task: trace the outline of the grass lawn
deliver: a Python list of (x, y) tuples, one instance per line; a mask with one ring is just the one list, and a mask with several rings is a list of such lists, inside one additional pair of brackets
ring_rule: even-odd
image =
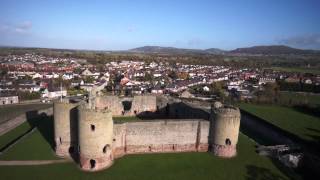
[(7, 119), (11, 119), (21, 114), (25, 113), (29, 111), (43, 109), (47, 108), (52, 107), (52, 104), (46, 104), (41, 103), (37, 104), (17, 104), (0, 106), (0, 112), (1, 116), (0, 117), (0, 123), (9, 120)]
[(1, 136), (0, 137), (0, 149), (2, 149), (2, 148), (13, 140), (17, 138), (24, 133), (31, 129), (31, 125), (27, 122), (24, 122), (24, 123), (20, 125), (16, 128), (12, 130)]
[(271, 69), (279, 71), (288, 72), (306, 73), (320, 74), (320, 70), (319, 69), (311, 68), (295, 67), (272, 67)]
[(126, 117), (113, 117), (113, 120), (116, 122), (127, 122), (141, 120), (139, 117), (133, 116), (130, 116)]
[(258, 105), (241, 103), (239, 104), (240, 108), (257, 116), (283, 129), (298, 136), (303, 139), (309, 141), (315, 142), (319, 141), (320, 137), (320, 118), (318, 117), (302, 113), (292, 108), (284, 107), (273, 105)]
[(4, 154), (0, 155), (0, 160), (45, 160), (58, 159), (55, 155), (53, 150), (48, 142), (44, 140), (43, 136), (42, 135), (38, 129), (30, 134), (25, 138), (24, 138), (19, 142), (12, 147), (7, 151)]
[(53, 159), (57, 159), (53, 151), (54, 138), (53, 119), (52, 117), (45, 117), (36, 119), (29, 120), (13, 130), (7, 133), (0, 137), (0, 141), (3, 146), (9, 143), (28, 130), (32, 127), (36, 127), (36, 130), (22, 139), (17, 143), (0, 156), (0, 159), (5, 160), (38, 160)]
[[(281, 171), (274, 162), (268, 158), (260, 156), (255, 153), (255, 143), (245, 136), (240, 133), (238, 148), (238, 157), (229, 159), (218, 158), (209, 153), (181, 153), (133, 155), (129, 155), (119, 159), (116, 159), (114, 165), (108, 169), (95, 173), (82, 172), (74, 163), (69, 163), (38, 166), (0, 166), (0, 178), (13, 180), (18, 179), (44, 179), (48, 180), (53, 179), (103, 179), (124, 180), (128, 179), (132, 180), (153, 179), (181, 179), (185, 180), (206, 179), (215, 179), (219, 180), (226, 179), (234, 180), (251, 179), (289, 179), (284, 173), (289, 171)], [(47, 143), (39, 137), (36, 132), (35, 135), (15, 147), (15, 149), (25, 149), (23, 150), (13, 150), (10, 156), (13, 157), (25, 156), (26, 157), (35, 158), (34, 152), (38, 152), (42, 155), (37, 157), (42, 159), (52, 154), (46, 145), (39, 145)], [(27, 148), (33, 144), (37, 147)]]

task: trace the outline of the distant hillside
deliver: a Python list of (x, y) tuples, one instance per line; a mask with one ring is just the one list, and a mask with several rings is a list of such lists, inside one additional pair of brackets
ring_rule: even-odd
[(254, 54), (271, 55), (292, 54), (316, 54), (320, 53), (320, 51), (310, 50), (305, 50), (293, 48), (287, 46), (279, 45), (275, 45), (271, 46), (256, 46), (245, 48), (238, 48), (229, 52), (229, 53), (234, 54)]
[(132, 52), (147, 53), (155, 53), (172, 54), (180, 54), (197, 53), (206, 53), (205, 51), (197, 49), (188, 49), (178, 48), (170, 47), (152, 46), (145, 46), (136, 48), (128, 50)]
[(144, 46), (129, 50), (130, 52), (147, 53), (173, 54), (208, 54), (229, 55), (286, 55), (293, 54), (297, 55), (314, 54), (320, 54), (320, 51), (312, 50), (303, 50), (281, 45), (273, 45), (271, 46), (256, 46), (244, 48), (238, 48), (234, 50), (228, 51), (223, 50), (215, 48), (205, 49), (206, 50), (196, 49), (192, 49), (176, 48), (172, 47), (150, 46)]
[(212, 48), (204, 50), (206, 52), (210, 54), (225, 54), (229, 52), (227, 51), (216, 48)]

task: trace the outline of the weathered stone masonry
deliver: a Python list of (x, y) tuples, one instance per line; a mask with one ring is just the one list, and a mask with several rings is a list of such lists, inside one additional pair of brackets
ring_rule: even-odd
[(133, 122), (121, 124), (116, 124), (114, 127), (114, 140), (113, 149), (115, 157), (119, 157), (128, 154), (146, 153), (163, 152), (196, 152), (200, 151), (203, 152), (208, 151), (208, 142), (209, 122), (204, 120), (199, 120), (195, 119), (193, 120), (184, 120), (180, 121), (170, 120), (160, 120), (145, 122)]
[[(103, 102), (101, 97), (94, 109), (84, 102), (75, 104), (69, 103), (65, 100), (62, 102), (55, 102), (54, 106), (54, 110), (56, 153), (59, 156), (67, 157), (71, 155), (78, 155), (80, 166), (83, 170), (94, 171), (104, 169), (112, 165), (114, 159), (127, 154), (156, 153), (175, 152), (206, 152), (210, 150), (216, 155), (224, 157), (231, 157), (236, 155), (236, 146), (238, 139), (240, 120), (240, 116), (239, 109), (232, 107), (226, 107), (216, 103), (212, 110), (210, 121), (201, 119), (171, 119), (146, 121), (130, 122), (119, 124), (114, 124), (112, 117), (113, 113), (112, 106), (118, 106), (118, 102)], [(151, 111), (157, 111), (157, 107), (156, 98), (139, 98), (132, 102), (132, 108), (140, 112)], [(100, 108), (108, 104), (108, 108)], [(175, 106), (180, 109), (185, 106)], [(151, 103), (151, 107), (146, 106)], [(162, 110), (164, 105), (161, 105)], [(192, 112), (187, 113), (192, 115)], [(103, 106), (98, 104), (104, 104)]]

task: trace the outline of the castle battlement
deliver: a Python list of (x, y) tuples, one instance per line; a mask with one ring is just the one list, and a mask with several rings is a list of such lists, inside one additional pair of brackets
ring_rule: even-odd
[(215, 108), (215, 111), (211, 111), (210, 120), (196, 118), (198, 113), (203, 113), (201, 110), (185, 105), (181, 102), (169, 101), (167, 97), (144, 96), (132, 97), (131, 108), (125, 110), (133, 115), (149, 115), (153, 113), (156, 115), (165, 115), (170, 118), (172, 112), (175, 117), (179, 116), (192, 118), (190, 119), (173, 119), (143, 120), (135, 122), (126, 122), (118, 124), (114, 124), (112, 116), (126, 116), (126, 113), (117, 114), (120, 107), (124, 108), (123, 100), (127, 102), (131, 100), (128, 98), (121, 99), (115, 96), (98, 96), (93, 107), (84, 102), (76, 103), (72, 103), (67, 100), (54, 102), (54, 121), (56, 148), (56, 155), (63, 157), (67, 157), (74, 156), (78, 157), (81, 169), (88, 171), (96, 171), (110, 167), (115, 159), (127, 154), (155, 153), (178, 152), (206, 152), (211, 149), (214, 155), (225, 157), (232, 157), (236, 155), (236, 145), (238, 140), (238, 136), (240, 123), (240, 114), (239, 109), (225, 106), (220, 103), (219, 108)]

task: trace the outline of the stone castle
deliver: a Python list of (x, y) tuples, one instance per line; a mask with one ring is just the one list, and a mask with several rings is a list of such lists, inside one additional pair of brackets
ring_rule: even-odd
[[(104, 169), (110, 167), (113, 163), (115, 159), (127, 154), (178, 152), (205, 152), (209, 151), (218, 156), (223, 157), (231, 157), (235, 156), (240, 124), (240, 112), (238, 108), (223, 105), (216, 101), (209, 112), (204, 113), (181, 102), (162, 96), (136, 96), (132, 98), (120, 98), (116, 96), (98, 96), (88, 102), (81, 101), (77, 103), (67, 99), (58, 100), (54, 104), (54, 128), (56, 148), (55, 147), (56, 155), (64, 158), (73, 157), (79, 164), (81, 169), (88, 171), (95, 171)], [(115, 123), (112, 117), (123, 117), (126, 116), (153, 117), (157, 119)]]

